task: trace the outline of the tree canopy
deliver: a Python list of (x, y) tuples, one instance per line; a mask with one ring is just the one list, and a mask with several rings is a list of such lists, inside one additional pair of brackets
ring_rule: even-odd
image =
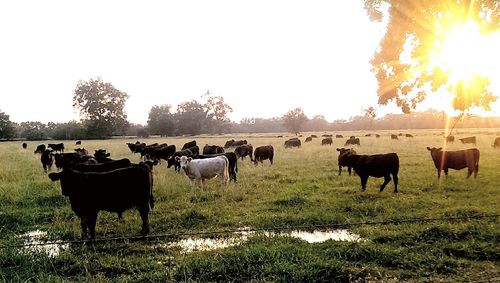
[[(477, 29), (478, 38), (485, 36), (500, 28), (500, 0), (414, 0), (410, 1), (392, 0), (365, 0), (365, 7), (371, 20), (380, 22), (384, 17), (388, 18), (387, 30), (380, 44), (371, 61), (378, 83), (379, 104), (385, 104), (394, 100), (404, 113), (408, 113), (426, 98), (427, 94), (438, 91), (443, 88), (452, 93), (454, 97), (452, 104), (456, 110), (465, 111), (476, 106), (489, 110), (490, 106), (496, 99), (488, 88), (489, 84), (488, 77), (473, 70), (466, 74), (457, 75), (456, 69), (461, 60), (474, 60), (474, 58), (462, 58), (478, 56), (477, 52), (470, 54), (456, 53), (454, 57), (444, 58), (451, 62), (443, 62), (442, 58), (450, 55), (441, 52), (452, 53), (454, 49), (462, 47), (454, 42), (467, 42), (467, 38), (460, 38), (462, 34), (457, 35), (458, 40), (451, 42), (451, 50), (444, 50), (449, 38), (453, 36), (453, 31), (459, 28)], [(463, 64), (457, 68), (465, 68)]]
[(175, 120), (174, 116), (171, 112), (171, 105), (165, 104), (167, 105), (157, 105), (152, 107), (149, 113), (148, 118), (148, 122), (149, 129), (152, 134), (158, 134), (161, 136), (170, 136), (174, 134), (175, 126)]
[(127, 124), (127, 116), (124, 110), (125, 103), (128, 97), (127, 93), (121, 91), (117, 89), (109, 82), (104, 82), (101, 78), (97, 78), (86, 81), (79, 81), (74, 92), (73, 101), (73, 106), (80, 111), (80, 115), (86, 126), (89, 136), (100, 137), (105, 137), (110, 135), (116, 131), (123, 131)]
[(301, 128), (306, 121), (308, 121), (308, 119), (301, 108), (295, 108), (295, 109), (288, 111), (283, 117), (283, 123), (286, 128), (291, 132), (297, 134), (300, 132)]
[(9, 115), (5, 114), (6, 113), (0, 111), (0, 139), (9, 139), (15, 136), (16, 132), (15, 131), (15, 125), (14, 123), (10, 121), (10, 119)]

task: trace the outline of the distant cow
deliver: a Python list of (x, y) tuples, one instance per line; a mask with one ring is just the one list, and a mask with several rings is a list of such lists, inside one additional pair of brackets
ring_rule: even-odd
[(204, 155), (209, 154), (213, 154), (224, 153), (224, 149), (220, 146), (216, 145), (210, 145), (206, 144), (203, 149), (203, 153)]
[(346, 141), (344, 146), (353, 145), (360, 145), (360, 139), (358, 138), (356, 138), (352, 136)]
[(474, 136), (470, 136), (472, 137), (468, 137), (459, 139), (462, 143), (463, 144), (472, 144), (476, 145), (476, 137)]
[(82, 230), (82, 238), (85, 238), (88, 229), (90, 233), (90, 240), (95, 239), (95, 227), (98, 214), (101, 210), (120, 213), (133, 207), (137, 208), (140, 214), (142, 221), (142, 228), (141, 232), (144, 236), (149, 233), (148, 215), (154, 205), (154, 201), (152, 192), (153, 186), (153, 178), (151, 170), (147, 165), (137, 165), (102, 173), (86, 172), (80, 172), (67, 168), (59, 173), (53, 173), (49, 174), (49, 178), (53, 181), (61, 180), (61, 184), (62, 194), (69, 197), (72, 209), (76, 215), (80, 218)]
[(64, 152), (64, 145), (63, 143), (60, 143), (56, 144), (48, 144), (48, 147), (54, 150), (54, 152)]
[(442, 148), (434, 148), (427, 147), (428, 151), (429, 150), (434, 163), (437, 170), (438, 178), (440, 178), (441, 170), (444, 170), (446, 176), (448, 175), (448, 171), (451, 167), (451, 169), (460, 170), (467, 167), (468, 171), (467, 177), (468, 179), (473, 172), (476, 179), (478, 173), (480, 153), (478, 149), (474, 148), (470, 149), (455, 151), (443, 151)]
[(199, 153), (199, 147), (195, 145), (195, 146), (188, 148), (187, 149), (191, 151), (193, 155), (198, 155)]
[(234, 147), (235, 147), (247, 144), (248, 143), (247, 140), (241, 140), (237, 141), (234, 141), (232, 145)]
[(173, 155), (176, 151), (176, 146), (174, 145), (166, 145), (152, 149), (147, 156), (149, 160), (157, 161), (166, 160)]
[(45, 144), (40, 144), (40, 146), (39, 144), (34, 152), (36, 155), (36, 153), (40, 153), (40, 154), (44, 152), (46, 149), (46, 148)]
[(334, 137), (339, 138), (343, 138), (343, 135), (337, 135)]
[(365, 134), (365, 137), (370, 137), (372, 135), (370, 134)]
[(332, 145), (333, 142), (331, 137), (327, 138), (324, 138), (321, 143), (321, 145)]
[(405, 134), (405, 137), (409, 138), (413, 138), (414, 136), (410, 134)]
[(297, 138), (293, 138), (291, 139), (290, 139), (286, 141), (285, 140), (284, 146), (285, 148), (296, 147), (300, 148), (301, 146), (301, 141)]
[(380, 134), (375, 134), (376, 139), (377, 138), (380, 138)]
[(361, 180), (361, 191), (365, 191), (367, 181), (370, 176), (379, 178), (384, 176), (384, 182), (380, 188), (380, 192), (382, 192), (387, 184), (391, 181), (391, 174), (395, 187), (394, 192), (397, 193), (399, 164), (399, 158), (396, 153), (392, 153), (372, 155), (359, 155), (351, 153), (343, 154), (341, 161), (348, 166), (352, 167)]
[(188, 142), (183, 145), (182, 150), (192, 147), (197, 145), (195, 140)]
[(495, 148), (500, 147), (500, 137), (498, 137), (494, 140), (493, 147)]
[(339, 151), (338, 161), (339, 173), (338, 175), (340, 176), (341, 175), (342, 167), (348, 167), (348, 172), (350, 176), (351, 174), (351, 169), (353, 168), (346, 163), (345, 164), (346, 160), (344, 157), (344, 155), (351, 154), (357, 154), (355, 150), (354, 149), (344, 148), (338, 148), (335, 150)]
[(179, 157), (175, 157), (180, 163), (181, 167), (191, 181), (194, 186), (197, 181), (201, 184), (202, 189), (205, 179), (211, 179), (218, 176), (220, 181), (223, 186), (227, 184), (229, 178), (229, 174), (228, 167), (229, 163), (228, 159), (224, 156), (220, 156), (204, 159), (194, 159), (190, 157), (184, 156)]
[(270, 145), (265, 145), (267, 146), (263, 146), (257, 147), (254, 151), (254, 158), (253, 160), (255, 165), (259, 164), (258, 163), (258, 162), (263, 163), (263, 160), (267, 160), (266, 159), (270, 160), (271, 165), (273, 164), (274, 150), (272, 146)]
[(237, 157), (241, 157), (242, 161), (246, 156), (250, 156), (250, 159), (252, 159), (253, 151), (253, 146), (250, 144), (243, 144), (245, 145), (241, 145), (235, 148), (234, 153), (235, 153)]
[(330, 134), (323, 134), (322, 137), (331, 137), (334, 135)]
[(46, 172), (51, 170), (52, 165), (54, 161), (53, 152), (52, 154), (52, 149), (47, 149), (43, 151), (41, 155), (41, 161), (45, 174)]
[(310, 136), (306, 138), (304, 142), (311, 142), (312, 140), (312, 136), (311, 138)]
[(234, 142), (236, 141), (233, 139), (226, 141), (225, 145), (224, 146), (225, 149), (232, 147)]
[(237, 182), (237, 171), (238, 173), (237, 157), (235, 153), (233, 152), (225, 152), (227, 153), (222, 153), (207, 155), (195, 155), (189, 156), (195, 159), (204, 159), (211, 158), (219, 156), (224, 156), (228, 159), (229, 163), (228, 165), (229, 177), (231, 181)]
[(398, 136), (403, 136), (403, 134), (401, 133), (399, 133)]
[(450, 136), (446, 136), (446, 142), (448, 142), (453, 143), (455, 139), (455, 137), (451, 135)]
[(27, 143), (22, 143), (22, 148), (25, 149), (27, 148)]
[(394, 134), (391, 134), (391, 139), (394, 140), (398, 140), (398, 136)]
[(312, 138), (317, 138), (319, 136), (312, 134), (314, 135), (309, 136)]
[(75, 145), (81, 145), (82, 141), (81, 143), (81, 140), (79, 140), (75, 142)]

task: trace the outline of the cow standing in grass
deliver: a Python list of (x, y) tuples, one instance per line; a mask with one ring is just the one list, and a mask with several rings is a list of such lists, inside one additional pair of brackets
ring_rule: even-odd
[(228, 182), (229, 176), (228, 167), (229, 163), (228, 159), (224, 156), (217, 156), (212, 158), (200, 159), (193, 159), (192, 157), (183, 156), (179, 157), (175, 157), (180, 163), (181, 168), (182, 168), (190, 180), (193, 186), (198, 182), (200, 182), (202, 189), (205, 179), (211, 179), (217, 176), (219, 179), (222, 186), (225, 186)]
[(338, 148), (335, 150), (339, 151), (338, 161), (339, 173), (338, 175), (340, 176), (341, 175), (342, 167), (348, 167), (348, 172), (350, 176), (352, 167), (345, 163), (344, 164), (345, 160), (344, 155), (349, 154), (357, 154), (355, 150), (354, 149), (344, 148)]
[(463, 169), (467, 167), (468, 171), (467, 178), (469, 178), (473, 172), (476, 179), (478, 173), (479, 167), (479, 163), (480, 153), (477, 148), (473, 148), (465, 150), (453, 151), (443, 151), (442, 148), (434, 148), (426, 147), (430, 152), (432, 159), (437, 170), (438, 178), (440, 178), (442, 169), (447, 177), (449, 168), (459, 170)]

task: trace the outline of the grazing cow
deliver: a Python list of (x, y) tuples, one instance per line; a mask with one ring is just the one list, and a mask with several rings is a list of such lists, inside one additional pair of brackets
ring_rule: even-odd
[(409, 138), (413, 138), (414, 136), (410, 134), (405, 134), (405, 137)]
[(75, 145), (81, 145), (82, 141), (81, 143), (81, 140), (79, 140), (75, 142)]
[(41, 155), (41, 162), (45, 173), (47, 173), (48, 169), (50, 172), (53, 163), (54, 161), (53, 152), (52, 154), (52, 149), (47, 149), (43, 151)]
[(403, 134), (401, 133), (399, 133), (398, 136), (403, 136)]
[(392, 153), (372, 155), (359, 155), (352, 153), (347, 153), (342, 156), (341, 160), (342, 164), (352, 167), (361, 180), (361, 191), (365, 191), (367, 181), (369, 176), (380, 178), (380, 177), (384, 177), (384, 182), (380, 188), (380, 192), (382, 192), (387, 184), (391, 181), (391, 174), (395, 187), (394, 192), (397, 193), (398, 176), (399, 166), (399, 159), (397, 153)]
[(182, 150), (190, 148), (197, 145), (195, 140), (188, 142), (183, 145)]
[(326, 137), (327, 138), (328, 137), (332, 137), (334, 135), (330, 134), (323, 134), (322, 137)]
[(287, 148), (296, 147), (300, 148), (301, 146), (301, 141), (297, 138), (293, 138), (291, 139), (290, 139), (286, 141), (285, 140), (284, 147)]
[(218, 156), (210, 158), (202, 159), (194, 159), (191, 157), (184, 156), (178, 157), (177, 155), (176, 159), (180, 162), (181, 167), (191, 181), (192, 185), (195, 185), (196, 181), (200, 182), (202, 189), (205, 179), (211, 179), (218, 176), (222, 186), (226, 185), (228, 181), (229, 177), (229, 173), (228, 168), (229, 163), (228, 159), (224, 156)]
[(322, 139), (321, 145), (332, 145), (333, 142), (331, 137), (327, 138)]
[(88, 172), (81, 172), (75, 171), (69, 168), (65, 168), (62, 172), (49, 174), (49, 178), (53, 181), (61, 180), (61, 184), (62, 194), (68, 197), (70, 201), (72, 210), (80, 219), (82, 230), (82, 238), (85, 238), (88, 229), (90, 233), (90, 239), (95, 240), (95, 229), (98, 213), (102, 210), (112, 212), (116, 212), (120, 214), (129, 209), (135, 207), (138, 209), (142, 220), (142, 228), (141, 232), (144, 236), (149, 233), (148, 214), (154, 205), (153, 192), (153, 178), (151, 170), (147, 165), (141, 164), (102, 173)]
[(494, 140), (493, 147), (495, 148), (500, 147), (500, 137), (498, 137)]
[(217, 145), (210, 145), (206, 144), (203, 149), (203, 155), (214, 154), (223, 153), (225, 152), (223, 148)]
[(180, 161), (175, 158), (178, 157), (185, 156), (189, 156), (193, 155), (193, 152), (189, 149), (185, 149), (183, 150), (175, 152), (172, 156), (170, 156), (167, 160), (167, 168), (171, 168), (173, 165), (174, 167), (175, 172), (179, 172), (181, 167), (180, 166)]
[(27, 143), (22, 143), (22, 148), (25, 149), (27, 148)]
[(394, 140), (398, 140), (398, 136), (394, 134), (391, 134), (391, 139)]
[(370, 134), (365, 134), (365, 137), (370, 137), (372, 135)]
[(48, 147), (52, 149), (53, 149), (54, 152), (64, 152), (64, 145), (63, 143), (59, 143), (57, 144), (48, 144)]
[(309, 136), (312, 138), (318, 138), (318, 136), (313, 134), (314, 135)]
[(343, 135), (337, 135), (334, 137), (339, 138), (343, 138)]
[(199, 153), (199, 147), (197, 146), (192, 146), (194, 147), (186, 148), (191, 151), (193, 155), (198, 155)]
[(44, 152), (46, 149), (46, 148), (45, 144), (40, 144), (40, 146), (39, 144), (34, 152), (36, 155), (36, 153), (40, 153), (40, 154)]
[(310, 136), (306, 138), (304, 142), (311, 142), (312, 141), (312, 137)]
[(360, 147), (360, 139), (358, 138), (354, 138), (356, 137), (352, 136), (346, 141), (344, 146), (353, 145), (359, 145)]
[(377, 138), (380, 138), (380, 134), (375, 134), (376, 139)]
[(446, 142), (448, 142), (453, 143), (455, 139), (455, 137), (451, 135), (447, 136), (446, 137)]
[(352, 167), (345, 163), (346, 159), (345, 161), (344, 155), (351, 154), (357, 154), (355, 150), (354, 149), (342, 148), (338, 148), (335, 150), (339, 151), (338, 161), (339, 171), (339, 176), (341, 175), (342, 167), (348, 167), (348, 172), (350, 176)]
[(245, 145), (241, 145), (235, 148), (234, 153), (235, 153), (237, 157), (241, 157), (242, 161), (246, 156), (250, 156), (250, 159), (252, 159), (253, 151), (253, 146), (250, 144), (243, 144)]
[(471, 144), (476, 145), (476, 137), (474, 136), (470, 136), (472, 137), (468, 137), (459, 139), (462, 143), (463, 144)]
[(238, 141), (234, 141), (232, 145), (234, 147), (235, 147), (247, 144), (247, 140), (240, 140)]
[(147, 155), (148, 159), (152, 159), (154, 161), (161, 161), (161, 159), (166, 160), (173, 155), (176, 151), (176, 146), (174, 145), (169, 145), (165, 146), (157, 147), (151, 150)]
[(274, 150), (272, 146), (270, 145), (265, 145), (267, 146), (263, 146), (257, 147), (254, 151), (254, 157), (253, 161), (256, 166), (259, 163), (257, 162), (263, 163), (263, 160), (269, 159), (271, 165), (273, 164)]
[(225, 149), (232, 147), (234, 142), (236, 141), (233, 139), (226, 141), (225, 145), (224, 146)]
[(478, 173), (479, 165), (480, 152), (477, 148), (473, 148), (464, 150), (452, 151), (443, 151), (442, 148), (434, 148), (427, 147), (428, 151), (429, 150), (434, 163), (437, 170), (438, 178), (440, 178), (441, 170), (444, 170), (446, 176), (448, 175), (448, 171), (451, 167), (451, 169), (460, 170), (467, 167), (468, 171), (467, 177), (468, 179), (473, 172), (476, 179)]

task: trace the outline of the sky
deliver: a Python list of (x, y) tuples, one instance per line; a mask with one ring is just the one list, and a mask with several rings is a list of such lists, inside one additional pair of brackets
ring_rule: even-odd
[[(78, 119), (78, 113), (72, 106), (72, 98), (78, 81), (99, 77), (130, 95), (125, 108), (130, 122), (144, 124), (152, 105), (171, 104), (174, 108), (181, 102), (200, 98), (208, 89), (214, 95), (221, 95), (234, 111), (229, 117), (237, 122), (244, 117), (277, 117), (296, 107), (301, 107), (309, 117), (320, 114), (328, 120), (345, 119), (360, 114), (362, 109), (377, 103), (377, 83), (369, 62), (384, 32), (385, 24), (369, 22), (362, 1), (301, 1), (287, 0), (265, 1), (202, 1), (24, 1), (0, 1), (0, 109), (16, 122), (26, 121), (61, 122)], [(445, 95), (423, 104), (421, 108), (445, 106)], [(394, 105), (379, 108), (379, 114), (402, 112)]]

